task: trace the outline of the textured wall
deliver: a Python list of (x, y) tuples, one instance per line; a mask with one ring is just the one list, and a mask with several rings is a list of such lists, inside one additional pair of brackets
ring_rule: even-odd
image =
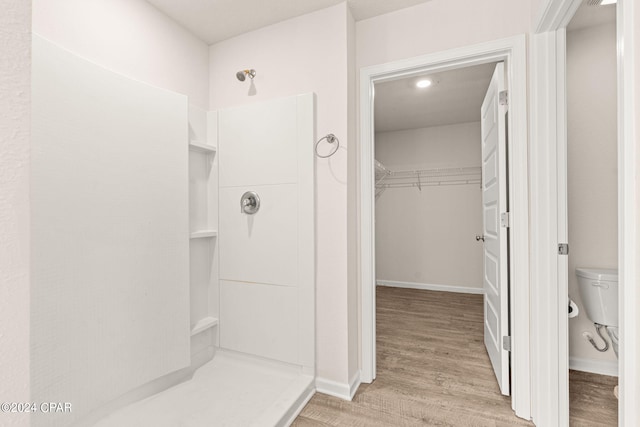
[[(0, 401), (28, 402), (30, 398), (29, 379), (29, 162), (30, 114), (31, 18), (31, 2), (20, 0), (3, 0), (0, 4), (0, 94), (0, 202), (0, 362)], [(7, 427), (30, 425), (27, 415), (12, 415), (1, 413), (0, 424)]]

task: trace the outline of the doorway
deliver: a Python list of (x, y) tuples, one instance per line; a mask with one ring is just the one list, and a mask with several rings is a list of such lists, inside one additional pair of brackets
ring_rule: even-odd
[(618, 200), (616, 57), (616, 6), (583, 3), (567, 26), (566, 37), (567, 150), (566, 163), (559, 166), (566, 169), (567, 233), (569, 247), (567, 269), (568, 295), (574, 306), (568, 322), (569, 424), (592, 425), (617, 425), (618, 343), (619, 320), (618, 311)]
[(528, 419), (530, 415), (529, 388), (529, 344), (528, 233), (527, 160), (525, 47), (524, 36), (522, 36), (415, 58), (400, 62), (365, 68), (361, 73), (361, 210), (361, 231), (362, 327), (362, 382), (371, 382), (376, 378), (375, 339), (375, 243), (374, 214), (375, 198), (373, 94), (375, 84), (394, 80), (495, 62), (504, 62), (510, 97), (508, 124), (508, 163), (518, 166), (509, 169), (509, 187), (511, 230), (509, 277), (514, 285), (509, 296), (509, 301), (514, 314), (508, 322), (511, 337), (512, 407), (518, 416)]
[[(569, 333), (566, 300), (568, 283), (568, 257), (560, 255), (555, 249), (559, 244), (567, 242), (566, 183), (565, 179), (567, 123), (566, 74), (566, 38), (567, 26), (583, 2), (579, 0), (550, 0), (537, 20), (531, 42), (531, 130), (531, 198), (538, 201), (532, 212), (531, 278), (532, 288), (532, 340), (538, 344), (532, 351), (532, 370), (535, 374), (532, 385), (533, 420), (540, 425), (567, 425), (569, 421), (569, 388), (568, 379), (569, 349)], [(637, 282), (637, 209), (635, 109), (633, 88), (636, 76), (632, 54), (634, 47), (633, 1), (618, 0), (616, 10), (617, 149), (618, 223), (618, 303), (620, 323), (619, 382), (618, 425), (626, 425), (638, 419), (637, 394), (638, 387), (637, 362), (638, 293), (635, 286), (624, 286)]]
[(508, 212), (506, 164), (506, 110), (504, 62), (467, 67), (377, 84), (375, 109), (376, 197), (376, 285), (398, 288), (409, 288), (461, 294), (480, 294), (483, 331), (478, 334), (482, 337), (502, 395), (510, 395), (509, 351), (503, 345), (503, 337), (509, 337), (508, 264), (508, 222), (500, 223), (500, 213)]

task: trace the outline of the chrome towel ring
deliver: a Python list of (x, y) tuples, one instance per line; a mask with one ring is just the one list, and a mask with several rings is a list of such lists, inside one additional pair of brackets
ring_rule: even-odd
[[(340, 144), (339, 139), (333, 134), (327, 134), (316, 142), (315, 147), (315, 151), (316, 155), (320, 158), (326, 158), (330, 157), (337, 152), (338, 149)], [(324, 140), (325, 140), (330, 144), (334, 145), (335, 143), (335, 148), (330, 151), (329, 154), (323, 155), (321, 155), (318, 151), (318, 145)]]

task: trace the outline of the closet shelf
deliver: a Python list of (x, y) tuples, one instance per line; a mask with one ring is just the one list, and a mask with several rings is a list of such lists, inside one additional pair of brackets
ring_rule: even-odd
[(218, 230), (198, 230), (200, 231), (191, 232), (190, 234), (190, 238), (193, 239), (202, 238), (217, 237), (218, 232), (216, 231)]
[(385, 167), (382, 163), (377, 160), (374, 160), (375, 168), (375, 172), (377, 176), (383, 175), (387, 175), (391, 174), (391, 171)]
[(217, 151), (217, 147), (203, 143), (202, 143), (195, 141), (191, 141), (189, 144), (189, 148), (193, 151), (199, 152), (207, 154), (215, 154)]
[(415, 182), (405, 183), (393, 183), (379, 184), (376, 188), (380, 189), (393, 188), (418, 187), (416, 188), (431, 186), (454, 185), (481, 184), (480, 179), (468, 179), (466, 180), (457, 180), (439, 181), (435, 181), (431, 182), (429, 181), (419, 183)]
[(376, 192), (375, 197), (378, 198), (387, 188), (397, 188), (416, 187), (421, 191), (423, 186), (461, 185), (474, 184), (481, 185), (482, 179), (482, 168), (478, 166), (469, 167), (441, 168), (413, 170), (404, 170), (394, 171), (388, 169), (376, 161)]
[(219, 322), (218, 318), (212, 317), (205, 317), (199, 321), (192, 327), (191, 332), (191, 337), (207, 329), (217, 326)]

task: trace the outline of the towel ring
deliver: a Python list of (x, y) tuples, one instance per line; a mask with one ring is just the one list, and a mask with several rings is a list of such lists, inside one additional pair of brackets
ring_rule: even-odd
[[(337, 152), (338, 149), (340, 145), (339, 139), (333, 134), (330, 133), (318, 140), (315, 145), (315, 151), (316, 155), (320, 158), (326, 158), (330, 157)], [(335, 147), (329, 154), (325, 155), (321, 155), (318, 151), (318, 145), (324, 140), (325, 140), (330, 144), (335, 144)]]

